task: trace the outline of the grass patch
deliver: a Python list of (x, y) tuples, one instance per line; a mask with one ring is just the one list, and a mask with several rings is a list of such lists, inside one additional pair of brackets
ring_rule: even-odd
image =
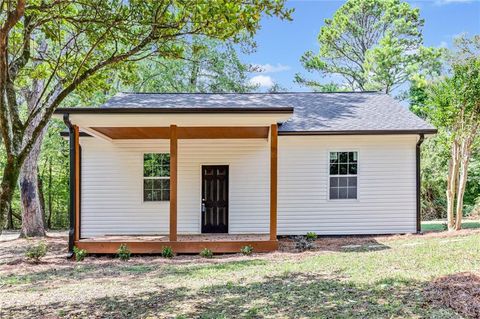
[[(435, 234), (419, 236), (378, 237), (360, 245), (351, 244), (337, 251), (311, 251), (304, 253), (287, 253), (261, 254), (254, 257), (234, 256), (221, 256), (211, 259), (181, 256), (167, 261), (161, 258), (135, 257), (127, 264), (117, 260), (88, 258), (79, 266), (66, 261), (64, 266), (42, 264), (42, 270), (35, 271), (31, 266), (20, 273), (13, 274), (0, 267), (0, 282), (4, 285), (0, 299), (0, 317), (28, 317), (33, 313), (39, 317), (54, 317), (60, 315), (68, 317), (162, 318), (368, 318), (461, 318), (453, 309), (430, 302), (425, 293), (426, 289), (438, 278), (464, 272), (474, 272), (480, 270), (480, 232), (457, 236), (442, 237)], [(327, 239), (320, 239), (319, 246)]]
[(128, 273), (135, 274), (143, 274), (148, 273), (154, 270), (155, 268), (154, 266), (148, 265), (143, 265), (139, 264), (141, 265), (133, 265), (122, 267), (119, 269)]
[[(435, 222), (422, 222), (422, 227), (421, 225), (422, 232), (432, 232), (430, 231), (436, 232), (445, 231), (445, 223), (441, 222), (433, 221)], [(466, 221), (462, 223), (462, 229), (480, 229), (480, 221)]]

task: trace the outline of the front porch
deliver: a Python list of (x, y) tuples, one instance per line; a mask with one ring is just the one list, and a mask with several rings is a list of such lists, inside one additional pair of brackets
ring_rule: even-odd
[[(102, 110), (94, 117), (80, 112), (63, 117), (70, 130), (71, 180), (71, 215), (70, 252), (74, 245), (91, 253), (115, 254), (121, 244), (126, 244), (132, 253), (161, 253), (164, 247), (171, 247), (175, 253), (198, 253), (206, 247), (216, 253), (238, 253), (242, 247), (249, 245), (257, 252), (268, 252), (278, 249), (277, 232), (277, 166), (278, 124), (292, 111), (289, 107), (236, 115), (212, 114), (192, 117), (186, 114), (140, 114), (107, 115), (108, 111)], [(125, 163), (137, 163), (137, 156), (129, 157), (116, 169), (109, 167), (92, 172), (101, 159), (94, 159), (106, 152), (122, 151), (121, 156), (126, 156), (130, 148), (138, 150), (138, 154), (149, 149), (169, 154), (169, 189), (168, 200), (157, 206), (136, 204), (140, 193), (136, 187), (127, 185), (126, 180), (136, 181), (138, 165), (129, 166)], [(209, 196), (202, 188), (208, 181), (207, 174), (202, 172), (209, 167), (226, 167), (228, 178), (222, 201), (226, 201), (225, 206), (214, 207), (219, 215), (209, 215)], [(204, 226), (204, 220), (222, 220), (226, 228), (211, 230)], [(103, 189), (102, 185), (116, 187), (115, 197)], [(90, 153), (86, 167), (82, 168), (82, 157), (86, 150)], [(217, 185), (213, 187), (215, 195), (223, 192)], [(143, 221), (148, 214), (154, 218), (150, 223)], [(253, 178), (247, 176), (255, 166)], [(117, 224), (108, 224), (105, 220), (111, 220)], [(145, 232), (135, 226), (141, 224)], [(239, 158), (243, 158), (249, 162), (242, 162)], [(205, 202), (208, 210), (202, 208)], [(109, 196), (107, 201), (102, 193)], [(92, 151), (99, 152), (92, 156)], [(118, 160), (112, 165), (118, 165)], [(219, 231), (223, 234), (213, 234)], [(158, 233), (165, 235), (151, 235)]]
[(111, 254), (116, 253), (121, 244), (126, 244), (129, 249), (134, 253), (145, 254), (154, 254), (161, 253), (164, 247), (171, 247), (175, 253), (199, 253), (202, 249), (207, 248), (216, 253), (231, 253), (240, 252), (241, 248), (248, 245), (252, 246), (255, 252), (268, 252), (278, 249), (278, 240), (270, 240), (270, 235), (250, 234), (240, 235), (218, 234), (199, 234), (197, 235), (177, 235), (177, 241), (170, 241), (169, 235), (145, 236), (100, 236), (76, 241), (76, 246), (82, 249), (86, 249), (90, 253), (106, 253)]

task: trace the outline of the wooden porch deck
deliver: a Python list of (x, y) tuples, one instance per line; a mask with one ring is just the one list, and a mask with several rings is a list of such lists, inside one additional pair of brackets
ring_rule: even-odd
[(164, 247), (171, 247), (175, 253), (199, 253), (202, 249), (207, 248), (211, 250), (215, 253), (239, 253), (241, 248), (247, 245), (253, 246), (254, 252), (269, 252), (278, 249), (278, 240), (270, 240), (269, 235), (255, 234), (238, 235), (220, 234), (200, 234), (198, 235), (178, 235), (176, 241), (170, 241), (168, 235), (143, 236), (103, 236), (81, 239), (74, 243), (79, 248), (86, 249), (88, 253), (100, 253), (111, 254), (116, 253), (121, 244), (126, 244), (132, 253), (147, 254), (156, 254), (161, 253)]

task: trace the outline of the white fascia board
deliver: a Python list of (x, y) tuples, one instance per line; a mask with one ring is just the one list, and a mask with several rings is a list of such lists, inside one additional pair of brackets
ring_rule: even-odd
[[(280, 123), (289, 119), (293, 115), (290, 113), (274, 113), (226, 114), (212, 114), (207, 114), (70, 114), (70, 121), (81, 128), (98, 127), (166, 127), (175, 124), (178, 126), (268, 126), (274, 123)], [(59, 117), (58, 113), (55, 117)]]

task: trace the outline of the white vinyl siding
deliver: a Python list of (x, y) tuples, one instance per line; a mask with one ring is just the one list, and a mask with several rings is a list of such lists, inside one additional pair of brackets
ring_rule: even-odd
[(169, 153), (169, 140), (152, 140), (147, 142), (137, 141), (120, 141), (111, 143), (95, 138), (81, 138), (80, 142), (82, 147), (81, 206), (81, 238), (105, 235), (116, 235), (127, 234), (131, 235), (154, 234), (163, 234), (168, 233), (169, 225), (169, 201), (143, 202), (143, 161), (144, 153)]
[[(96, 138), (82, 138), (82, 199), (81, 234), (83, 238), (103, 235), (148, 234), (168, 234), (169, 224), (169, 202), (143, 202), (143, 153), (169, 153), (169, 140), (120, 140), (112, 142), (103, 141)], [(269, 142), (265, 139), (233, 139), (227, 140), (218, 139), (214, 140), (178, 140), (178, 233), (183, 234), (193, 234), (200, 233), (201, 219), (201, 165), (229, 165), (229, 233), (235, 234), (246, 233), (269, 233)]]
[[(305, 234), (310, 231), (320, 234), (371, 234), (416, 232), (416, 194), (415, 147), (417, 135), (399, 136), (383, 135), (385, 136), (280, 136), (278, 150), (279, 154), (278, 165), (278, 235)], [(358, 188), (357, 199), (329, 200), (329, 155), (331, 151), (358, 151), (358, 164), (357, 180)]]
[[(387, 136), (279, 136), (278, 157), (278, 235), (305, 234), (311, 230), (320, 234), (371, 234), (416, 232), (416, 200), (415, 145), (418, 136)], [(169, 140), (125, 140), (108, 142), (95, 138), (81, 138), (82, 152), (82, 173), (81, 234), (83, 238), (105, 235), (127, 235), (168, 234), (169, 224), (169, 202), (143, 202), (143, 153), (169, 153)], [(183, 234), (199, 234), (201, 227), (201, 165), (229, 165), (229, 234), (254, 233), (269, 233), (270, 145), (266, 139), (218, 139), (214, 140), (178, 140), (178, 233)], [(341, 200), (330, 200), (328, 196), (329, 164), (328, 156), (330, 151), (357, 151), (359, 163), (357, 177), (358, 188), (357, 199)]]

